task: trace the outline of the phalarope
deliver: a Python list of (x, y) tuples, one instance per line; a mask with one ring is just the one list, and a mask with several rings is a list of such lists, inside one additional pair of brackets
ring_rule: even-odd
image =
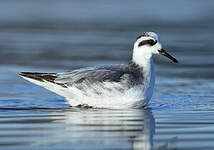
[(134, 44), (132, 60), (127, 64), (118, 65), (105, 67), (89, 67), (61, 73), (45, 73), (23, 72), (18, 75), (22, 76), (25, 79), (40, 86), (41, 86), (66, 98), (68, 102), (71, 106), (85, 105), (98, 108), (121, 108), (140, 107), (144, 106), (148, 103), (152, 96), (155, 83), (155, 72), (153, 60), (153, 55), (156, 54), (164, 55), (173, 61), (173, 62), (178, 63), (178, 61), (164, 50), (162, 48), (159, 35), (153, 32), (144, 32), (137, 38)]

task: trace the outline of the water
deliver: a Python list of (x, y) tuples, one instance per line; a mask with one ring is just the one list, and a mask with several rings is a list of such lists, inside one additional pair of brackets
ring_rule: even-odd
[[(69, 1), (65, 0), (57, 1), (26, 0), (14, 1), (0, 1), (0, 122), (0, 149), (6, 150), (19, 149), (45, 150), (52, 149), (106, 150), (137, 149), (173, 150), (200, 149), (214, 149), (214, 125), (214, 108), (214, 70), (213, 47), (214, 32), (213, 1), (209, 0), (196, 2), (192, 0), (186, 1), (182, 0), (178, 1), (154, 1), (145, 2), (139, 1), (101, 1)], [(181, 63), (177, 65), (172, 63), (167, 59), (160, 56), (155, 58), (157, 76), (154, 96), (146, 109), (115, 110), (70, 108), (64, 99), (40, 87), (34, 85), (18, 77), (17, 73), (23, 71), (59, 72), (87, 66), (98, 66), (125, 63), (131, 58), (132, 48), (134, 40), (143, 31), (154, 31), (160, 33), (164, 49), (175, 56)]]

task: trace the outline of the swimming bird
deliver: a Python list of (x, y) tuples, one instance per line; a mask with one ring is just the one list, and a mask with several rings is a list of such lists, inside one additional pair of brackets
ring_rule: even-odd
[(111, 66), (97, 67), (90, 67), (82, 68), (66, 72), (60, 73), (48, 73), (26, 72), (21, 72), (19, 75), (25, 79), (33, 83), (43, 87), (55, 93), (64, 97), (71, 106), (78, 106), (83, 105), (98, 108), (125, 108), (142, 107), (147, 105), (152, 96), (154, 88), (155, 82), (155, 71), (153, 59), (154, 55), (157, 54), (165, 56), (172, 60), (173, 62), (178, 63), (178, 61), (163, 49), (160, 40), (160, 36), (153, 32), (143, 32), (136, 40), (134, 44), (133, 51), (132, 59), (129, 63)]

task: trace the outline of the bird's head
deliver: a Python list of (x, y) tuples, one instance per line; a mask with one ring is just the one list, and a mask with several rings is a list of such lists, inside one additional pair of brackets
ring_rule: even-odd
[(144, 59), (149, 59), (151, 58), (153, 54), (157, 54), (165, 56), (172, 60), (173, 62), (178, 63), (178, 61), (164, 50), (162, 49), (162, 45), (160, 41), (160, 36), (157, 34), (153, 32), (143, 32), (136, 40), (134, 44), (133, 55), (133, 60), (137, 62), (143, 61), (141, 60)]

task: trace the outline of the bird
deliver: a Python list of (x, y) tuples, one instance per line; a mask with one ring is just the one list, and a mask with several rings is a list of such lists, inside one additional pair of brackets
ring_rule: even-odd
[(155, 81), (155, 71), (153, 59), (154, 59), (154, 55), (161, 55), (165, 56), (170, 59), (175, 63), (178, 63), (178, 60), (165, 51), (162, 47), (159, 34), (152, 32), (144, 32), (136, 38), (134, 43), (132, 55), (132, 59), (126, 64), (113, 65), (109, 66), (100, 66), (81, 68), (65, 72), (59, 73), (50, 73), (28, 72), (23, 72), (19, 73), (20, 76), (29, 81), (35, 84), (43, 87), (61, 96), (65, 97), (68, 103), (71, 107), (82, 106), (86, 106), (96, 108), (122, 109), (131, 108), (141, 108), (146, 106), (149, 102), (152, 97), (154, 89)]

